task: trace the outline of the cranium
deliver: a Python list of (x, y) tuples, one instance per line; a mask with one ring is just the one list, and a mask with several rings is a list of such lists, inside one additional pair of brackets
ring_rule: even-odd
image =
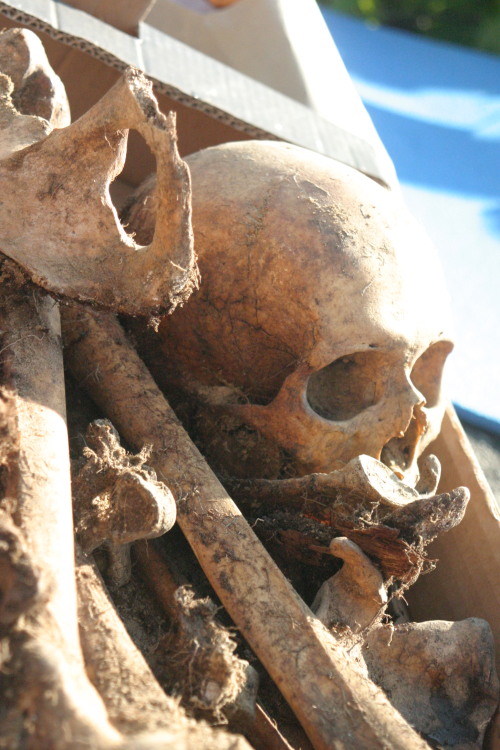
[[(416, 458), (438, 433), (442, 415), (441, 377), (445, 359), (452, 348), (446, 292), (434, 250), (421, 228), (407, 214), (398, 197), (354, 170), (332, 160), (288, 144), (263, 141), (227, 144), (199, 152), (188, 159), (192, 175), (195, 243), (202, 276), (201, 290), (172, 318), (165, 318), (160, 330), (170, 380), (195, 383), (198, 394), (210, 401), (219, 421), (220, 408), (293, 458), (295, 474), (338, 470), (361, 453), (384, 461), (398, 474), (413, 484), (417, 477)], [(127, 218), (146, 242), (152, 214), (146, 190)], [(238, 445), (234, 421), (232, 438), (224, 442), (223, 453)], [(239, 471), (231, 459), (231, 472)]]

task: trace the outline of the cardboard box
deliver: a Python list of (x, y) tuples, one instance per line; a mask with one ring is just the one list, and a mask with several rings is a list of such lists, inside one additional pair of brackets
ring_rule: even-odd
[[(79, 10), (51, 0), (16, 0), (10, 3), (0, 2), (0, 24), (5, 27), (27, 26), (40, 35), (51, 63), (65, 83), (75, 120), (111, 87), (125, 67), (135, 64), (153, 78), (161, 110), (177, 110), (180, 151), (184, 154), (225, 141), (264, 138), (287, 140), (343, 161), (389, 186), (394, 180), (393, 168), (385, 153), (377, 151), (372, 145), (315, 114), (309, 109), (146, 25), (140, 27), (137, 38), (116, 29)], [(452, 407), (447, 412), (440, 436), (431, 448), (441, 460), (443, 471), (440, 492), (462, 485), (469, 487), (472, 497), (464, 520), (457, 528), (443, 536), (430, 547), (430, 557), (439, 560), (436, 570), (420, 579), (407, 595), (412, 616), (416, 620), (444, 619), (456, 620), (468, 617), (482, 617), (488, 621), (496, 637), (499, 672), (500, 666), (500, 516), (494, 499)], [(121, 178), (127, 186), (135, 186), (154, 169), (153, 157), (139, 137), (132, 138), (126, 165)], [(494, 738), (492, 747), (500, 747), (500, 740)]]

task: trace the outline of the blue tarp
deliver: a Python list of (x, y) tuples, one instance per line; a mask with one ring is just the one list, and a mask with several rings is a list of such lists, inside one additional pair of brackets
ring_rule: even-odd
[(395, 165), (409, 207), (424, 225), (437, 246), (449, 281), (456, 327), (456, 347), (448, 367), (448, 389), (452, 398), (467, 417), (500, 433), (500, 58), (386, 28), (372, 28), (357, 20), (323, 8), (323, 14), (346, 66)]

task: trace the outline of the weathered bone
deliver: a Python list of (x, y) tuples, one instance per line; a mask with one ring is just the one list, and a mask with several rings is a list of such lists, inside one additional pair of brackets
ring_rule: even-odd
[(316, 614), (349, 648), (354, 659), (364, 662), (369, 676), (391, 696), (391, 702), (412, 725), (429, 740), (442, 746), (464, 749), (481, 748), (485, 731), (498, 703), (499, 685), (494, 665), (494, 645), (490, 627), (485, 621), (471, 618), (457, 623), (439, 621), (391, 626), (380, 624), (387, 597), (380, 572), (352, 541), (337, 539), (331, 545), (331, 553), (345, 560), (342, 569), (322, 586), (312, 607)]
[[(274, 477), (342, 469), (347, 462), (361, 454), (383, 459), (408, 485), (418, 483), (417, 458), (438, 433), (444, 407), (441, 378), (444, 362), (452, 347), (447, 292), (434, 248), (397, 197), (357, 171), (315, 153), (284, 143), (258, 141), (223, 144), (188, 156), (193, 185), (193, 226), (203, 283), (199, 293), (172, 319), (162, 320), (154, 354), (163, 383), (185, 391), (200, 405), (210, 388), (217, 390), (209, 411), (195, 416), (208, 422), (201, 436), (212, 464), (224, 475), (265, 477), (269, 467), (257, 445), (252, 473), (249, 457), (256, 441), (248, 440), (249, 430), (266, 444), (280, 448), (282, 468)], [(143, 185), (125, 212), (128, 223), (145, 242), (150, 235), (154, 218), (155, 194), (151, 180)], [(220, 400), (221, 385), (233, 394), (225, 402)], [(201, 385), (205, 394), (193, 393)]]
[[(394, 490), (387, 479), (392, 473), (378, 461), (365, 456), (351, 461), (344, 471), (279, 480), (244, 480), (224, 479), (225, 484), (243, 509), (253, 517), (261, 519), (257, 529), (259, 536), (277, 543), (305, 562), (311, 553), (328, 554), (324, 538), (326, 534), (325, 523), (330, 532), (330, 537), (340, 533), (353, 541), (379, 565), (386, 579), (393, 578), (405, 587), (412, 585), (423, 569), (431, 567), (425, 560), (425, 546), (439, 535), (456, 526), (463, 518), (470, 494), (466, 488), (457, 488), (451, 492), (418, 499), (418, 493), (395, 479)], [(379, 474), (381, 481), (374, 482), (366, 481), (367, 473), (357, 471), (364, 461), (372, 465), (369, 480)], [(301, 533), (301, 521), (306, 521), (307, 528)], [(379, 491), (387, 485), (387, 496)], [(315, 528), (314, 519), (320, 522)]]
[(458, 622), (433, 621), (375, 628), (367, 635), (362, 653), (370, 677), (391, 696), (391, 701), (412, 726), (419, 730), (434, 745), (465, 750), (482, 749), (485, 731), (498, 705), (498, 680), (494, 664), (494, 645), (490, 627), (484, 620), (471, 618)]
[(259, 499), (271, 501), (273, 496), (293, 505), (301, 501), (314, 503), (317, 497), (319, 503), (325, 498), (336, 498), (340, 493), (347, 494), (353, 498), (353, 502), (363, 500), (366, 504), (379, 503), (396, 509), (435, 494), (440, 474), (440, 467), (438, 459), (431, 455), (422, 461), (423, 475), (428, 491), (424, 494), (402, 482), (387, 466), (370, 456), (361, 455), (350, 460), (344, 468), (328, 473), (316, 473), (292, 479), (274, 480), (259, 479), (247, 480), (227, 479), (233, 486), (249, 497), (255, 491), (256, 504)]
[[(189, 172), (176, 151), (175, 115), (164, 116), (158, 109), (151, 85), (139, 71), (129, 68), (114, 87), (90, 110), (71, 126), (51, 131), (45, 120), (29, 118), (29, 131), (15, 155), (4, 155), (0, 165), (0, 191), (9, 198), (0, 206), (0, 249), (19, 264), (34, 282), (56, 295), (79, 299), (131, 314), (150, 314), (171, 309), (179, 302), (185, 300), (198, 281), (192, 243)], [(129, 128), (137, 129), (156, 156), (159, 191), (159, 209), (152, 243), (146, 247), (138, 245), (121, 225), (109, 195), (109, 183), (119, 174), (125, 161), (127, 136)], [(24, 120), (7, 108), (3, 123), (3, 140), (9, 142)], [(49, 228), (40, 242), (40, 225)]]
[(90, 553), (103, 544), (107, 546), (109, 556), (108, 577), (114, 586), (124, 585), (131, 577), (130, 544), (138, 539), (149, 539), (160, 536), (170, 530), (175, 522), (176, 511), (174, 498), (166, 486), (156, 481), (155, 471), (144, 466), (149, 451), (143, 451), (136, 456), (131, 456), (120, 446), (118, 434), (107, 420), (99, 420), (89, 425), (86, 434), (86, 446), (83, 451), (85, 462), (80, 468), (73, 480), (73, 496), (77, 537), (84, 552)]
[[(3, 260), (0, 267), (1, 303), (0, 464), (2, 468), (2, 491), (0, 519), (1, 539), (0, 572), (7, 574), (2, 581), (0, 611), (2, 641), (0, 651), (0, 691), (2, 698), (0, 743), (9, 749), (24, 746), (57, 750), (85, 747), (114, 750), (141, 750), (189, 748), (248, 748), (247, 743), (235, 737), (226, 737), (186, 725), (168, 731), (125, 738), (111, 725), (101, 698), (87, 678), (78, 639), (69, 463), (65, 417), (64, 385), (58, 307), (47, 294), (30, 286), (18, 290), (19, 272), (11, 261)], [(15, 80), (26, 81), (26, 64), (32, 65), (37, 77), (48, 85), (54, 76), (46, 61), (35, 62), (40, 46), (30, 33), (0, 36), (0, 56), (5, 56), (1, 46), (7, 41), (19, 54), (6, 55)], [(46, 123), (34, 116), (30, 122), (19, 118), (11, 103), (12, 82), (1, 76), (6, 94), (0, 101), (0, 125), (6, 125), (2, 145), (15, 143), (15, 129), (23, 143), (46, 133)], [(23, 111), (37, 108), (38, 87), (22, 91)], [(155, 692), (145, 676), (139, 687)], [(178, 710), (167, 714), (179, 720)], [(4, 206), (10, 193), (3, 193)], [(89, 596), (87, 606), (96, 600)], [(51, 108), (50, 100), (42, 105)], [(129, 687), (121, 686), (124, 695)], [(107, 611), (106, 625), (111, 621)]]
[(384, 612), (388, 599), (382, 574), (356, 544), (346, 538), (337, 537), (330, 544), (331, 554), (342, 559), (344, 563), (340, 571), (321, 586), (311, 608), (328, 629), (348, 628), (348, 633), (355, 635), (375, 625)]
[(134, 735), (130, 750), (142, 746), (140, 736), (146, 748), (162, 750), (178, 750), (178, 748), (212, 750), (249, 750), (249, 746), (241, 737), (210, 729), (202, 723), (188, 719), (176, 700), (166, 696), (151, 672), (142, 655), (132, 642), (104, 587), (95, 565), (87, 556), (78, 553), (77, 580), (79, 599), (79, 617), (82, 645), (87, 671), (103, 699), (111, 721), (124, 735)]
[[(2, 435), (2, 461), (8, 474), (7, 491), (3, 503), (7, 503), (31, 566), (28, 578), (38, 577), (40, 594), (25, 602), (29, 607), (16, 607), (13, 613), (11, 603), (25, 600), (25, 577), (20, 575), (20, 557), (12, 546), (11, 566), (16, 576), (7, 593), (7, 609), (18, 618), (9, 617), (11, 627), (3, 648), (4, 660), (2, 674), (10, 674), (10, 690), (2, 679), (1, 689), (4, 703), (2, 738), (13, 747), (18, 747), (19, 733), (27, 732), (36, 747), (67, 748), (66, 739), (61, 733), (61, 725), (75, 743), (93, 743), (104, 748), (118, 743), (119, 736), (107, 721), (106, 713), (98, 695), (87, 681), (78, 642), (74, 574), (69, 459), (64, 418), (65, 408), (63, 375), (57, 307), (44, 293), (9, 290), (4, 275), (1, 311), (3, 380), (1, 398), (15, 410), (16, 429)], [(18, 439), (17, 457), (5, 458), (5, 448)]]
[[(138, 449), (145, 443), (153, 445), (152, 462), (160, 477), (167, 478), (175, 493), (178, 506), (178, 521), (223, 604), (290, 704), (317, 750), (347, 747), (410, 749), (427, 746), (397, 714), (383, 695), (351, 665), (340, 647), (299, 598), (260, 544), (250, 528), (187, 436), (156, 385), (112, 316), (75, 310), (66, 310), (65, 337), (69, 364), (78, 382), (85, 386), (126, 440)], [(99, 378), (92, 377), (98, 366)]]
[[(13, 104), (19, 115), (35, 116), (47, 121), (52, 128), (61, 128), (70, 124), (70, 110), (64, 84), (51, 68), (42, 44), (34, 33), (26, 29), (16, 28), (0, 32), (0, 70), (13, 81)], [(23, 140), (18, 130), (18, 140), (13, 150), (16, 151), (22, 147)], [(18, 129), (21, 122), (27, 121), (17, 120)]]

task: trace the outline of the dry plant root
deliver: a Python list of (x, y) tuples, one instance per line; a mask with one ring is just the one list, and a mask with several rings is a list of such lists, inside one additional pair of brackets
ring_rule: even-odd
[(126, 735), (133, 734), (135, 743), (142, 733), (144, 742), (148, 741), (162, 750), (184, 748), (201, 748), (208, 750), (248, 750), (248, 745), (242, 738), (223, 731), (216, 731), (204, 724), (188, 718), (176, 700), (167, 696), (161, 688), (141, 654), (132, 642), (109, 596), (93, 561), (79, 551), (76, 571), (79, 600), (79, 620), (82, 646), (86, 667), (90, 677), (103, 699), (110, 719), (117, 728)]
[[(101, 589), (80, 571), (80, 590), (89, 594), (84, 604), (93, 614), (85, 634), (98, 649), (96, 633), (120, 640), (120, 674), (131, 678), (131, 685), (115, 685), (116, 662), (110, 662), (110, 673), (101, 678), (108, 665), (83, 660), (78, 631), (70, 473), (59, 310), (53, 299), (27, 282), (13, 262), (2, 257), (0, 264), (1, 297), (0, 302), (0, 649), (0, 749), (5, 750), (28, 748), (35, 750), (178, 750), (182, 748), (249, 748), (245, 740), (192, 725), (164, 695), (124, 637)], [(0, 169), (22, 167), (27, 149), (33, 157), (44, 152), (51, 125), (64, 125), (69, 117), (62, 84), (50, 68), (38, 39), (30, 32), (15, 30), (0, 35)], [(1, 201), (2, 250), (16, 256), (16, 240), (36, 217), (35, 204), (30, 205), (28, 190), (17, 203), (16, 192), (7, 186)], [(161, 707), (162, 719), (137, 722), (120, 714), (120, 707), (130, 709), (132, 684), (139, 688), (145, 717), (154, 703)], [(37, 228), (28, 251), (40, 256), (50, 243), (40, 238), (40, 227), (47, 224), (47, 214)], [(85, 669), (93, 663), (95, 678), (110, 706), (109, 713)], [(60, 262), (63, 246), (52, 243), (53, 265), (64, 275)], [(42, 160), (41, 180), (51, 178), (50, 165)], [(55, 179), (51, 198), (63, 188)], [(133, 737), (124, 736), (118, 729), (137, 732)], [(190, 213), (182, 211), (181, 224)], [(179, 288), (173, 291), (173, 299), (178, 298)], [(180, 207), (173, 202), (174, 215)]]
[(179, 523), (212, 585), (232, 618), (284, 695), (317, 750), (354, 747), (410, 750), (428, 747), (393, 708), (383, 694), (352, 665), (344, 651), (304, 604), (262, 547), (245, 520), (194, 446), (113, 316), (72, 308), (65, 312), (65, 338), (68, 361), (76, 380), (87, 388), (96, 402), (130, 445), (139, 451), (145, 443), (154, 446), (150, 461), (161, 480), (167, 481), (176, 497)]
[(166, 560), (154, 543), (140, 542), (134, 545), (134, 559), (143, 579), (152, 591), (170, 619), (171, 625), (170, 631), (162, 638), (155, 651), (155, 663), (161, 667), (161, 671), (169, 674), (168, 683), (174, 681), (184, 706), (194, 714), (219, 723), (228, 721), (231, 727), (245, 730), (253, 724), (255, 716), (255, 701), (258, 684), (257, 674), (247, 661), (238, 658), (235, 652), (237, 643), (232, 633), (220, 623), (217, 617), (218, 606), (208, 597), (199, 598), (188, 584), (179, 582), (180, 574), (172, 572), (172, 560)]

